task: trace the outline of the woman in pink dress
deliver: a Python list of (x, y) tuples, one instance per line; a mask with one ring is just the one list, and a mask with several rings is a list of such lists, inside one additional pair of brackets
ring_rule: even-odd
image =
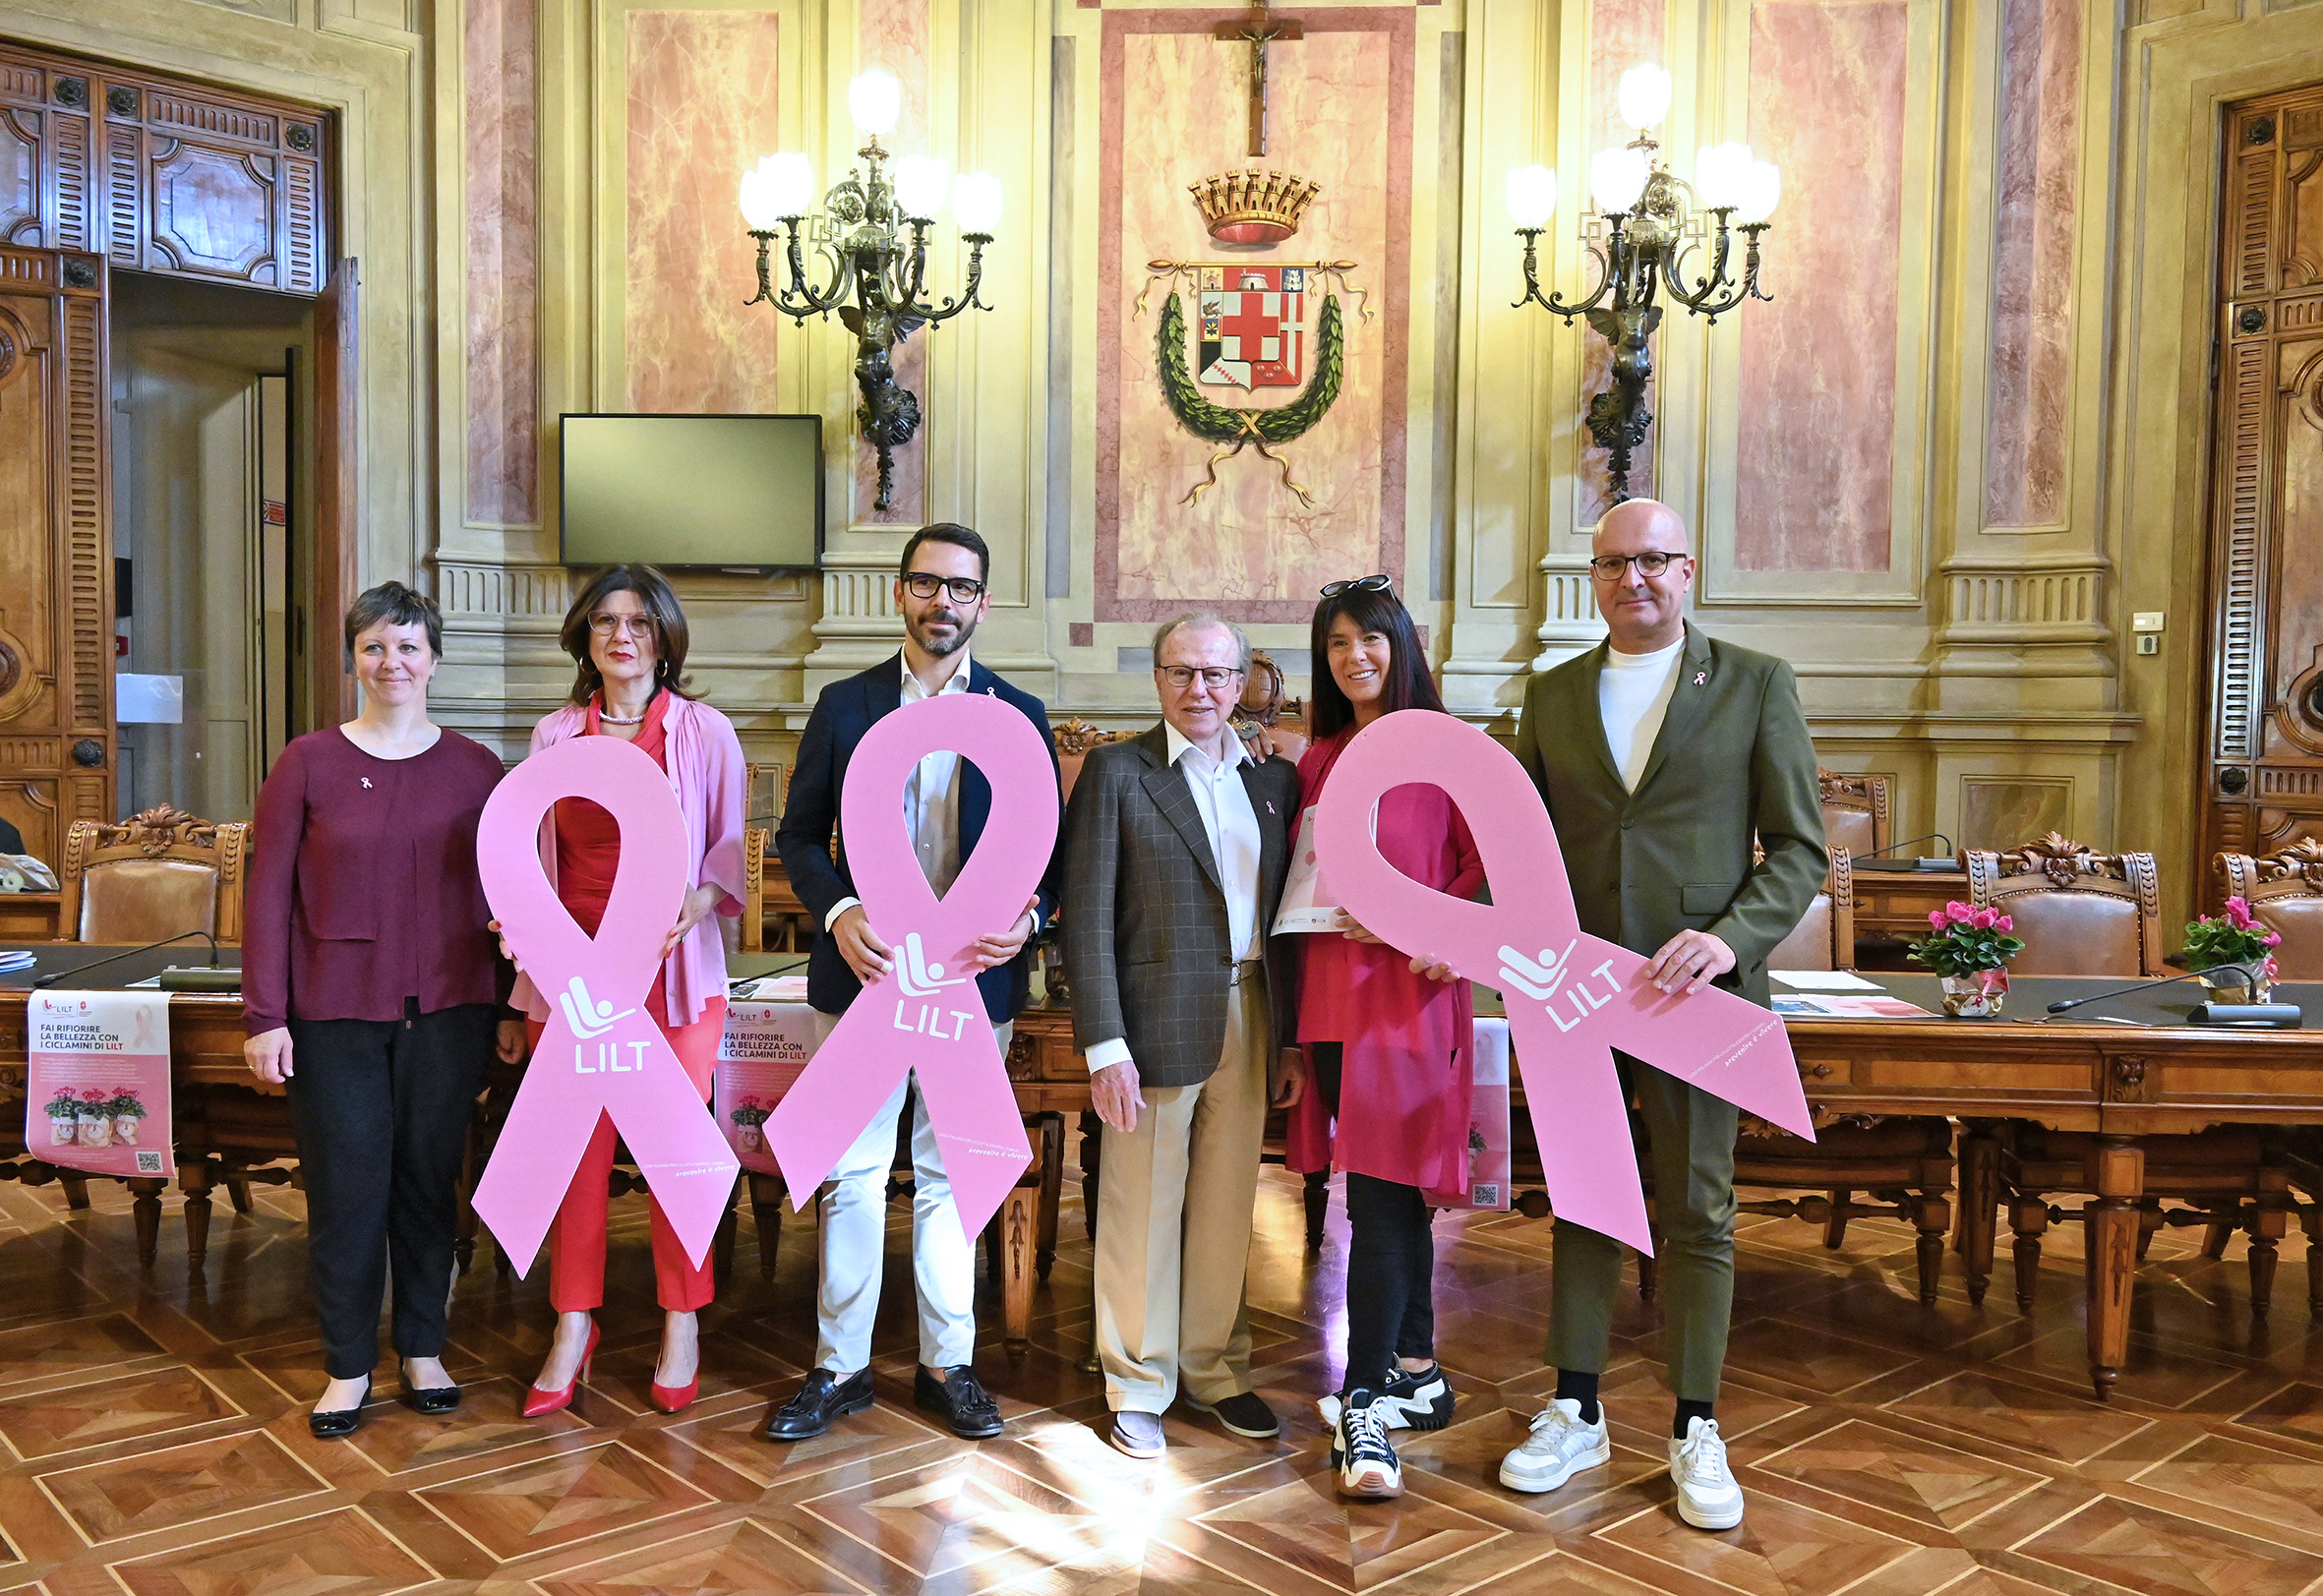
[[(1400, 1494), (1400, 1468), (1384, 1432), (1393, 1428), (1441, 1429), (1450, 1419), (1454, 1395), (1433, 1354), (1431, 1192), (1465, 1190), (1470, 1116), (1472, 1019), (1469, 985), (1437, 961), (1407, 957), (1356, 927), (1302, 936), (1297, 1039), (1304, 1049), (1309, 1085), (1290, 1111), (1289, 1161), (1294, 1170), (1343, 1170), (1351, 1230), (1346, 1272), (1347, 1350), (1334, 1456), (1343, 1492), (1363, 1497)], [(1384, 714), (1405, 709), (1444, 710), (1412, 621), (1385, 574), (1326, 586), (1312, 623), (1312, 745), (1299, 763), (1303, 831), (1338, 760), (1357, 733)], [(1382, 856), (1415, 880), (1456, 897), (1473, 897), (1484, 881), (1481, 860), (1466, 824), (1443, 789), (1424, 783), (1393, 789), (1380, 801), (1375, 831)]]
[[(745, 768), (739, 739), (727, 718), (686, 691), (683, 672), (688, 628), (667, 579), (648, 565), (615, 565), (589, 582), (566, 617), (560, 639), (579, 667), (570, 703), (542, 720), (532, 738), (533, 750), (578, 736), (610, 736), (631, 742), (669, 773), (690, 844), (690, 876), (680, 918), (665, 940), (662, 967), (645, 1004), (698, 1093), (709, 1097), (726, 1009), (726, 956), (716, 917), (740, 915), (745, 891)], [(599, 1340), (592, 1311), (603, 1305), (609, 1178), (617, 1140), (611, 1121), (602, 1116), (561, 1206), (549, 1237), (551, 1301), (559, 1316), (551, 1350), (522, 1409), (529, 1418), (566, 1407)], [(698, 1393), (698, 1313), (714, 1296), (709, 1263), (690, 1260), (656, 1201), (651, 1204), (651, 1234), (657, 1293), (666, 1321), (650, 1397), (656, 1408), (675, 1413)], [(546, 826), (544, 848), (560, 899), (583, 931), (594, 937), (605, 911), (619, 860), (619, 830), (609, 812), (585, 798), (559, 800)], [(523, 978), (514, 999), (527, 1010), (536, 1042), (550, 1013), (547, 1000)]]

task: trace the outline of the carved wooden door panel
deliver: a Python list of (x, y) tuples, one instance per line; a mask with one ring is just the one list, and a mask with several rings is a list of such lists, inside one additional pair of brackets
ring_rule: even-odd
[(2210, 725), (2197, 878), (2209, 883), (2214, 853), (2266, 854), (2307, 835), (2323, 836), (2323, 84), (2239, 104), (2228, 112), (2218, 336), (2218, 384), (2212, 472)]
[(327, 117), (316, 109), (249, 98), (147, 74), (0, 45), (0, 242), (106, 253), (115, 266), (304, 294), (320, 290), (328, 258)]
[(70, 821), (114, 819), (112, 703), (113, 568), (106, 421), (105, 267), (102, 259), (0, 246), (0, 815), (18, 825), (31, 854), (55, 865)]

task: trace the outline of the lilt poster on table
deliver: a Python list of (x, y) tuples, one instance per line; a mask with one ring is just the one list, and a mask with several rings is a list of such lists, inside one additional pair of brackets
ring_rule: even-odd
[(740, 1001), (729, 1003), (714, 1079), (713, 1111), (720, 1130), (744, 1168), (763, 1174), (780, 1174), (779, 1163), (764, 1139), (764, 1123), (798, 1079), (818, 1045), (813, 1012), (806, 1004)]
[(103, 1175), (158, 1178), (171, 1173), (170, 1047), (167, 997), (157, 992), (53, 990), (32, 993), (29, 999), (27, 1148), (30, 1155), (46, 1162)]
[(1471, 1094), (1464, 1189), (1427, 1192), (1424, 1199), (1430, 1207), (1504, 1212), (1510, 1211), (1513, 1164), (1511, 1105), (1511, 1042), (1507, 1020), (1483, 1016), (1473, 1021)]

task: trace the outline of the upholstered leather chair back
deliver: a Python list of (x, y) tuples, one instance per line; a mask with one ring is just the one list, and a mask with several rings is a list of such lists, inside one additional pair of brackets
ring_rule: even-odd
[(781, 762), (745, 763), (745, 795), (746, 816), (750, 821), (770, 821), (779, 819), (786, 805), (790, 767)]
[(1998, 908), (2013, 918), (2013, 932), (2027, 944), (2010, 968), (2019, 975), (2152, 976), (2164, 975), (2157, 868), (2151, 853), (2098, 856), (2054, 832), (2040, 841), (2007, 853), (1962, 852), (1972, 904)]
[(1855, 966), (1854, 907), (1851, 855), (1845, 848), (1832, 847), (1825, 889), (1817, 894), (1799, 923), (1769, 957), (1766, 965), (1772, 970), (1823, 971), (1850, 970)]
[(243, 866), (250, 829), (247, 823), (212, 824), (163, 804), (118, 824), (78, 821), (69, 829), (61, 877), (60, 927), (72, 941), (119, 945), (144, 943), (184, 932), (208, 931), (222, 942), (239, 943), (242, 921)]
[(1069, 800), (1087, 755), (1097, 747), (1107, 742), (1126, 739), (1139, 734), (1133, 731), (1109, 733), (1074, 718), (1053, 727), (1053, 736), (1058, 755), (1062, 798)]
[(1861, 856), (1883, 850), (1891, 842), (1887, 778), (1818, 771), (1821, 807), (1827, 846)]
[(2284, 938), (2275, 955), (2283, 979), (2300, 981), (2323, 980), (2323, 842), (2308, 837), (2274, 855), (2259, 857), (2231, 854), (2218, 855), (2213, 862), (2223, 888), (2219, 898), (2239, 896), (2247, 902), (2255, 918)]

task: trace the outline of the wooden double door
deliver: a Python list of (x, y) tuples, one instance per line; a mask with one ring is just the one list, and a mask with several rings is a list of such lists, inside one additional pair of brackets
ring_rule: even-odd
[(2226, 115), (2224, 202), (2216, 310), (2217, 369), (2211, 498), (2211, 672), (2199, 865), (2204, 880), (2216, 852), (2271, 853), (2306, 836), (2323, 837), (2323, 84), (2233, 105)]

